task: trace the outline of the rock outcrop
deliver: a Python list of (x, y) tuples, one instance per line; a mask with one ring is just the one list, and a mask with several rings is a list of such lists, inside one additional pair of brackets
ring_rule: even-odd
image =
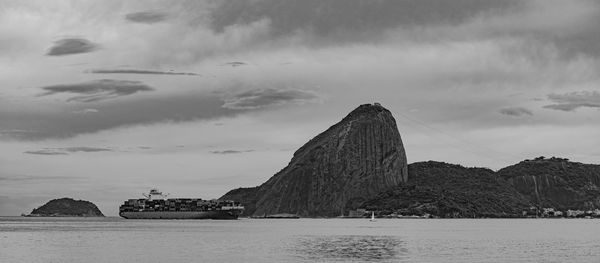
[(33, 210), (29, 216), (52, 217), (66, 217), (70, 216), (83, 217), (105, 217), (95, 204), (88, 201), (80, 200), (76, 200), (69, 198), (62, 198), (60, 199), (55, 199), (48, 202), (42, 206)]
[(567, 159), (554, 157), (550, 158), (539, 157), (532, 160), (526, 160), (519, 163), (502, 169), (498, 171), (498, 175), (506, 179), (520, 193), (524, 195), (534, 204), (539, 207), (551, 207), (562, 210), (571, 209), (578, 209), (589, 210), (600, 208), (600, 165), (586, 164), (571, 162)]
[(407, 181), (408, 177), (406, 154), (394, 119), (390, 111), (377, 104), (362, 104), (339, 122), (315, 137), (295, 152), (289, 164), (259, 187), (232, 190), (220, 199), (233, 199), (241, 197), (246, 199), (238, 199), (247, 206), (246, 214), (252, 214), (256, 216), (285, 213), (296, 214), (302, 216), (338, 216), (344, 214), (349, 210), (356, 209), (360, 204), (381, 192), (397, 186)]

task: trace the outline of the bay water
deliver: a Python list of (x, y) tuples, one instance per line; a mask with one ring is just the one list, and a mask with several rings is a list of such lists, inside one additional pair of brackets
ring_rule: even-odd
[(46, 218), (0, 217), (0, 263), (20, 262), (40, 263), (57, 262), (63, 263), (96, 262), (342, 262), (600, 262), (600, 220), (596, 219), (378, 219), (375, 223), (365, 219), (256, 219), (222, 220), (128, 220), (114, 217), (100, 218)]

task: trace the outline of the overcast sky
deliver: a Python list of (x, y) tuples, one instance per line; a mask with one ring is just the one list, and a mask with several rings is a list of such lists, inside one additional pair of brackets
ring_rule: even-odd
[(586, 0), (492, 1), (470, 0), (377, 0), (129, 1), (41, 1), (0, 0), (0, 216), (25, 214), (53, 198), (70, 197), (94, 201), (105, 214), (116, 216), (119, 204), (156, 186), (175, 197), (217, 198), (232, 188), (259, 185), (286, 165), (297, 148), (338, 121), (360, 104), (379, 102), (395, 116), (410, 162), (433, 160), (497, 169), (536, 156), (558, 156), (581, 162), (598, 163), (600, 147), (600, 1)]

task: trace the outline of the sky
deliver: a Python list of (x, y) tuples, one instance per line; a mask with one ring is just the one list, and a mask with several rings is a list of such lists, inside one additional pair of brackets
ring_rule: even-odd
[(557, 156), (584, 163), (597, 163), (600, 156), (600, 0), (495, 0), (328, 0), (88, 1), (0, 0), (0, 216), (21, 215), (55, 198), (68, 197), (93, 201), (106, 215), (117, 216), (119, 203), (157, 187), (173, 197), (217, 198), (233, 188), (259, 185), (287, 165), (295, 150), (361, 104), (379, 102), (394, 114), (410, 163), (430, 160), (497, 169), (539, 156)]

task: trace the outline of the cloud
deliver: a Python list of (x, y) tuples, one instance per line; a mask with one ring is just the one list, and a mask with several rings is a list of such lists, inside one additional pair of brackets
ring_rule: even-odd
[(506, 108), (503, 108), (499, 110), (500, 113), (505, 115), (518, 117), (526, 115), (533, 115), (533, 113), (529, 110), (525, 108), (519, 107), (510, 107)]
[[(313, 48), (342, 45), (351, 42), (365, 43), (369, 44), (396, 41), (404, 44), (414, 42), (421, 44), (429, 42), (452, 41), (464, 41), (509, 38), (520, 38), (538, 41), (557, 49), (563, 55), (571, 58), (583, 54), (600, 55), (600, 46), (595, 44), (600, 40), (600, 27), (595, 27), (600, 21), (600, 6), (597, 1), (577, 0), (567, 2), (558, 0), (535, 0), (529, 1), (507, 0), (490, 1), (468, 0), (442, 1), (438, 0), (402, 1), (393, 0), (367, 1), (360, 0), (298, 1), (264, 0), (250, 1), (222, 0), (217, 2), (217, 7), (210, 10), (210, 28), (218, 36), (224, 35), (233, 27), (243, 27), (259, 21), (267, 21), (268, 27), (265, 34), (253, 45), (270, 47), (289, 44)], [(240, 43), (237, 49), (246, 50), (250, 47), (257, 50), (248, 43)], [(555, 16), (559, 19), (547, 19)]]
[(138, 23), (151, 24), (160, 22), (165, 21), (168, 17), (169, 16), (165, 13), (152, 11), (146, 11), (142, 12), (138, 12), (130, 13), (125, 15), (125, 19), (131, 22)]
[(78, 152), (98, 152), (113, 151), (113, 150), (108, 148), (92, 147), (69, 147), (65, 148), (58, 148), (56, 149), (61, 149), (65, 151), (73, 153)]
[(23, 152), (27, 154), (42, 155), (67, 155), (68, 153), (63, 151), (59, 151), (54, 149), (41, 149), (43, 150), (27, 151)]
[(573, 111), (580, 107), (584, 106), (586, 105), (576, 104), (550, 104), (552, 105), (547, 105), (543, 106), (543, 108), (555, 110), (566, 111)]
[(318, 96), (313, 92), (304, 90), (287, 88), (285, 89), (265, 88), (263, 89), (257, 89), (246, 91), (232, 95), (226, 98), (222, 107), (232, 109), (256, 109), (270, 106), (287, 104), (288, 103), (295, 103), (300, 104), (318, 99)]
[(227, 62), (222, 65), (227, 66), (235, 67), (242, 66), (244, 66), (248, 64), (244, 62), (234, 61), (232, 62)]
[[(313, 87), (320, 93), (331, 94), (330, 109), (366, 100), (381, 100), (388, 105), (406, 105), (410, 108), (421, 108), (424, 120), (434, 114), (450, 122), (460, 120), (480, 126), (469, 113), (476, 112), (477, 118), (495, 120), (487, 114), (498, 114), (498, 110), (515, 102), (495, 96), (497, 91), (483, 92), (492, 88), (511, 94), (525, 89), (527, 96), (549, 93), (533, 92), (533, 81), (540, 81), (539, 86), (554, 88), (556, 83), (569, 85), (572, 81), (567, 76), (577, 77), (577, 72), (587, 66), (587, 57), (567, 65), (561, 60), (552, 42), (536, 41), (538, 34), (566, 32), (549, 29), (541, 31), (532, 26), (515, 34), (514, 24), (524, 24), (522, 17), (537, 12), (529, 6), (544, 5), (540, 1), (511, 13), (505, 12), (511, 1), (453, 1), (450, 8), (436, 8), (432, 0), (410, 1), (415, 9), (407, 8), (409, 1), (369, 1), (365, 9), (355, 8), (360, 1), (296, 1), (299, 9), (290, 8), (295, 1), (281, 1), (280, 6), (271, 5), (274, 1), (217, 1), (220, 10), (207, 9), (203, 14), (185, 4), (175, 5), (167, 11), (179, 17), (156, 27), (123, 26), (113, 35), (87, 35), (91, 39), (112, 48), (101, 54), (99, 66), (127, 64), (143, 69), (196, 69), (206, 75), (215, 74), (220, 78), (210, 82), (200, 78), (174, 78), (174, 86), (186, 87), (185, 81), (204, 81), (198, 86), (219, 88), (223, 79), (252, 83), (262, 90), (246, 93), (242, 91), (209, 98), (212, 106), (205, 108), (186, 104), (192, 101), (205, 102), (196, 95), (183, 102), (184, 106), (174, 99), (163, 99), (173, 104), (163, 106), (171, 109), (162, 109), (140, 106), (110, 105), (129, 112), (119, 113), (92, 105), (102, 113), (69, 118), (54, 116), (48, 119), (59, 120), (56, 125), (40, 120), (47, 124), (1, 125), (7, 129), (18, 128), (38, 131), (42, 134), (65, 136), (125, 126), (176, 120), (205, 119), (198, 113), (191, 113), (192, 108), (213, 113), (211, 119), (238, 114), (222, 110), (252, 110), (285, 103), (302, 103), (304, 98), (295, 99), (294, 95), (282, 98), (273, 98), (268, 95), (281, 94), (268, 90), (268, 82), (291, 83)], [(458, 97), (471, 101), (483, 101), (463, 110), (449, 110)], [(343, 39), (355, 41), (372, 29), (374, 33), (384, 31), (385, 37), (364, 38), (370, 43), (348, 44)], [(241, 67), (234, 71), (215, 67), (224, 62), (252, 62), (252, 67)], [(206, 12), (212, 12), (213, 16), (226, 15), (206, 28)], [(327, 47), (311, 42), (315, 35), (330, 40)], [(148, 96), (136, 96), (145, 100), (149, 97), (170, 96), (166, 89)], [(159, 87), (156, 77), (143, 82), (154, 87)], [(293, 66), (281, 67), (276, 64), (282, 61), (292, 61)], [(125, 13), (120, 10), (111, 17), (122, 20)], [(450, 91), (460, 91), (470, 95), (452, 96)], [(399, 15), (411, 10), (423, 10), (404, 16)], [(155, 10), (164, 10), (159, 6), (146, 7)], [(502, 118), (507, 123), (514, 122), (509, 118)], [(356, 38), (345, 38), (357, 32)], [(355, 21), (365, 21), (363, 27)], [(533, 109), (529, 104), (518, 105)], [(305, 19), (314, 15), (317, 20)], [(357, 20), (350, 19), (355, 12)], [(388, 10), (401, 10), (397, 14)], [(434, 98), (440, 102), (430, 103)], [(221, 103), (217, 108), (212, 103)]]
[(144, 74), (165, 75), (180, 75), (197, 76), (201, 76), (200, 74), (194, 73), (183, 72), (165, 71), (142, 70), (131, 69), (101, 69), (97, 70), (92, 70), (88, 71), (89, 73), (100, 74)]
[[(164, 96), (145, 96), (137, 100), (111, 100), (100, 103), (95, 103), (93, 109), (88, 110), (74, 109), (75, 105), (65, 104), (64, 108), (51, 111), (36, 110), (15, 104), (7, 105), (0, 105), (0, 128), (4, 128), (1, 139), (32, 140), (69, 138), (78, 135), (118, 128), (139, 125), (147, 125), (166, 122), (175, 124), (181, 122), (212, 120), (236, 116), (244, 113), (279, 105), (303, 104), (317, 101), (319, 97), (315, 92), (300, 89), (288, 88), (277, 89), (271, 88), (255, 89), (244, 87), (244, 91), (230, 92), (198, 91), (191, 93), (183, 93)], [(98, 88), (95, 81), (91, 84), (65, 85), (54, 87), (46, 87), (47, 93), (92, 93), (90, 98), (84, 98), (76, 97), (78, 101), (88, 101), (128, 94), (138, 90), (128, 90), (112, 89)], [(51, 154), (57, 151), (42, 151), (41, 154)], [(72, 112), (87, 112), (91, 114), (76, 114)], [(135, 87), (142, 85), (138, 83)], [(142, 91), (147, 90), (142, 87)]]
[(15, 138), (28, 137), (36, 133), (37, 132), (32, 130), (14, 129), (7, 129), (5, 130), (0, 130), (0, 137), (6, 136), (7, 137)]
[(23, 152), (27, 154), (44, 155), (67, 155), (70, 153), (84, 152), (88, 153), (95, 152), (101, 152), (114, 151), (114, 150), (109, 148), (91, 147), (87, 147), (83, 146), (85, 147), (77, 147), (55, 148), (45, 148), (40, 150), (30, 151)]
[(157, 96), (128, 101), (118, 100), (105, 101), (94, 105), (94, 109), (98, 110), (98, 113), (90, 114), (73, 114), (73, 110), (67, 104), (65, 109), (56, 111), (42, 111), (15, 104), (9, 105), (0, 105), (0, 128), (3, 128), (2, 139), (30, 140), (37, 140), (53, 138), (67, 138), (82, 134), (92, 133), (126, 126), (145, 125), (163, 122), (179, 122), (216, 119), (234, 116), (244, 111), (225, 108), (221, 106), (224, 102), (220, 95), (208, 93), (180, 94), (161, 97)]
[(54, 42), (54, 46), (50, 48), (46, 55), (53, 56), (60, 56), (74, 54), (82, 53), (86, 53), (94, 51), (98, 49), (98, 45), (91, 42), (85, 39), (79, 38), (65, 38), (67, 39), (62, 39)]
[(87, 102), (91, 102), (109, 99), (133, 94), (139, 92), (155, 90), (139, 81), (114, 80), (112, 79), (102, 79), (89, 82), (74, 84), (55, 85), (40, 88), (48, 92), (40, 95), (41, 96), (45, 96), (60, 93), (85, 94), (80, 96), (71, 97), (66, 101)]
[(371, 33), (376, 33), (386, 29), (402, 26), (416, 27), (414, 26), (455, 24), (466, 21), (476, 14), (481, 12), (501, 9), (516, 5), (519, 1), (509, 0), (488, 1), (470, 0), (460, 0), (448, 1), (430, 0), (408, 1), (387, 0), (373, 1), (354, 0), (308, 1), (290, 1), (272, 0), (250, 1), (222, 0), (211, 14), (211, 26), (217, 32), (222, 32), (229, 26), (252, 23), (262, 19), (268, 19), (271, 23), (271, 34), (276, 35), (284, 35), (293, 34), (299, 31), (311, 32), (319, 36), (344, 38), (353, 37), (359, 39), (364, 36), (356, 35), (356, 32)]
[(543, 108), (565, 111), (574, 111), (579, 108), (583, 107), (596, 108), (600, 108), (600, 93), (596, 91), (581, 91), (579, 92), (573, 92), (562, 94), (549, 94), (548, 99), (557, 104), (554, 104), (543, 106)]
[(251, 152), (255, 151), (253, 150), (222, 150), (220, 151), (211, 151), (211, 153), (216, 154), (220, 154), (224, 155), (229, 154), (237, 154)]

